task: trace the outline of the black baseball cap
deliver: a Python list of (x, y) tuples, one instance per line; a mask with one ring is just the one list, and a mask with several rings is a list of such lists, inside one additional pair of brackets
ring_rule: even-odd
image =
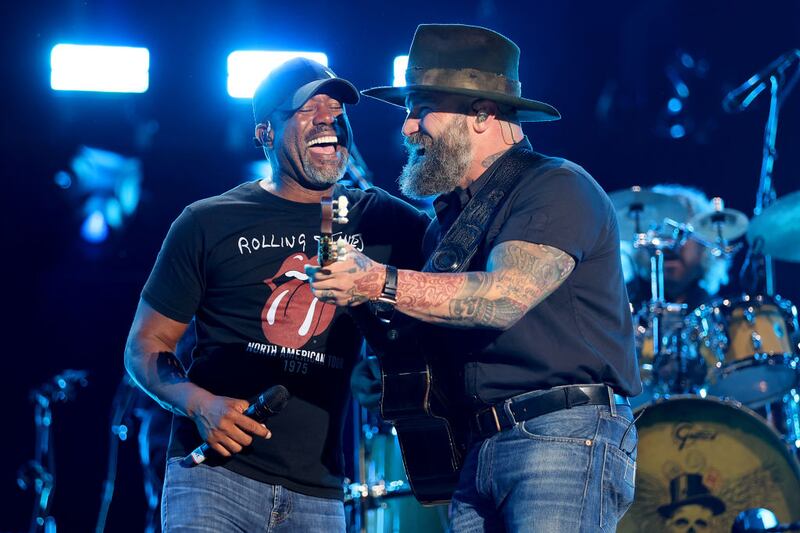
[(345, 104), (356, 104), (359, 100), (359, 91), (348, 81), (338, 77), (332, 70), (312, 60), (304, 58), (295, 58), (285, 62), (273, 70), (259, 85), (252, 98), (255, 123), (262, 123), (276, 111), (282, 111), (292, 113), (301, 107), (310, 97), (323, 92)]

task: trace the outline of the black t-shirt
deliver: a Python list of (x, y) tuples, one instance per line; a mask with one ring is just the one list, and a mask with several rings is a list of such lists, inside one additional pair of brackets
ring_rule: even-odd
[[(632, 319), (621, 267), (617, 219), (611, 202), (597, 182), (581, 167), (564, 159), (543, 157), (539, 164), (524, 171), (498, 212), (468, 270), (484, 271), (491, 248), (503, 242), (515, 240), (552, 246), (570, 254), (576, 262), (575, 268), (560, 287), (507, 330), (432, 328), (429, 341), (436, 352), (464, 362), (463, 381), (466, 401), (473, 404), (495, 403), (524, 392), (569, 384), (607, 383), (618, 393), (633, 396), (639, 393), (641, 386), (634, 345)], [(438, 198), (436, 204), (437, 218), (431, 223), (425, 238), (424, 251), (429, 255), (473, 194), (507, 158), (502, 156), (467, 190), (460, 190)], [(526, 138), (512, 149), (531, 149)]]
[[(197, 341), (189, 374), (190, 380), (215, 394), (250, 400), (274, 384), (284, 384), (292, 399), (268, 424), (274, 435), (268, 440), (256, 438), (251, 446), (224, 463), (225, 468), (254, 479), (281, 485), (304, 494), (333, 498), (342, 498), (343, 458), (341, 443), (343, 422), (349, 395), (349, 375), (361, 351), (362, 340), (352, 318), (343, 310), (317, 300), (312, 294), (304, 272), (304, 264), (317, 264), (317, 245), (321, 216), (320, 205), (291, 202), (264, 191), (257, 182), (246, 183), (218, 196), (193, 203), (173, 222), (141, 296), (150, 306), (170, 318), (187, 324), (195, 316)], [(349, 223), (334, 226), (334, 239), (341, 236), (377, 261), (419, 269), (422, 259), (420, 243), (429, 218), (406, 203), (376, 188), (365, 191), (336, 186), (333, 197), (343, 194), (349, 198)], [(184, 456), (202, 442), (193, 421), (176, 415), (173, 420), (169, 457)]]

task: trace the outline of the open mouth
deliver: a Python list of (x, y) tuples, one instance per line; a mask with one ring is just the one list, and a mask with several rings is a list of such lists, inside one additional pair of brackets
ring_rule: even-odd
[(335, 155), (338, 142), (337, 136), (333, 135), (325, 135), (312, 139), (305, 144), (309, 151), (317, 155)]

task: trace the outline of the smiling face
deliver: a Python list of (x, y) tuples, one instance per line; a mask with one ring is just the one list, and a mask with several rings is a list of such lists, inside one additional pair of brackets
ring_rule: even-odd
[(279, 172), (306, 187), (314, 189), (324, 189), (335, 183), (343, 176), (349, 155), (347, 148), (348, 120), (341, 102), (326, 94), (319, 93), (311, 97), (297, 110), (284, 120), (273, 118), (274, 137), (273, 150)]
[(408, 152), (408, 160), (399, 179), (400, 189), (404, 195), (414, 198), (420, 198), (449, 192), (461, 185), (473, 159), (473, 148), (469, 134), (467, 118), (468, 102), (460, 97), (425, 94), (412, 94), (407, 99), (408, 115), (403, 126), (404, 143)]

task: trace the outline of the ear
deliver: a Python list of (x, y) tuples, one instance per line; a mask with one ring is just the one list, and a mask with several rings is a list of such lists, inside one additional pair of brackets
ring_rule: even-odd
[(476, 133), (482, 133), (488, 130), (492, 123), (496, 119), (498, 111), (497, 105), (493, 102), (489, 100), (478, 100), (472, 104), (472, 110), (475, 114), (475, 118), (473, 123), (473, 127)]
[(265, 123), (260, 123), (256, 124), (254, 141), (256, 145), (267, 148), (272, 149), (274, 140), (274, 132), (269, 121)]

